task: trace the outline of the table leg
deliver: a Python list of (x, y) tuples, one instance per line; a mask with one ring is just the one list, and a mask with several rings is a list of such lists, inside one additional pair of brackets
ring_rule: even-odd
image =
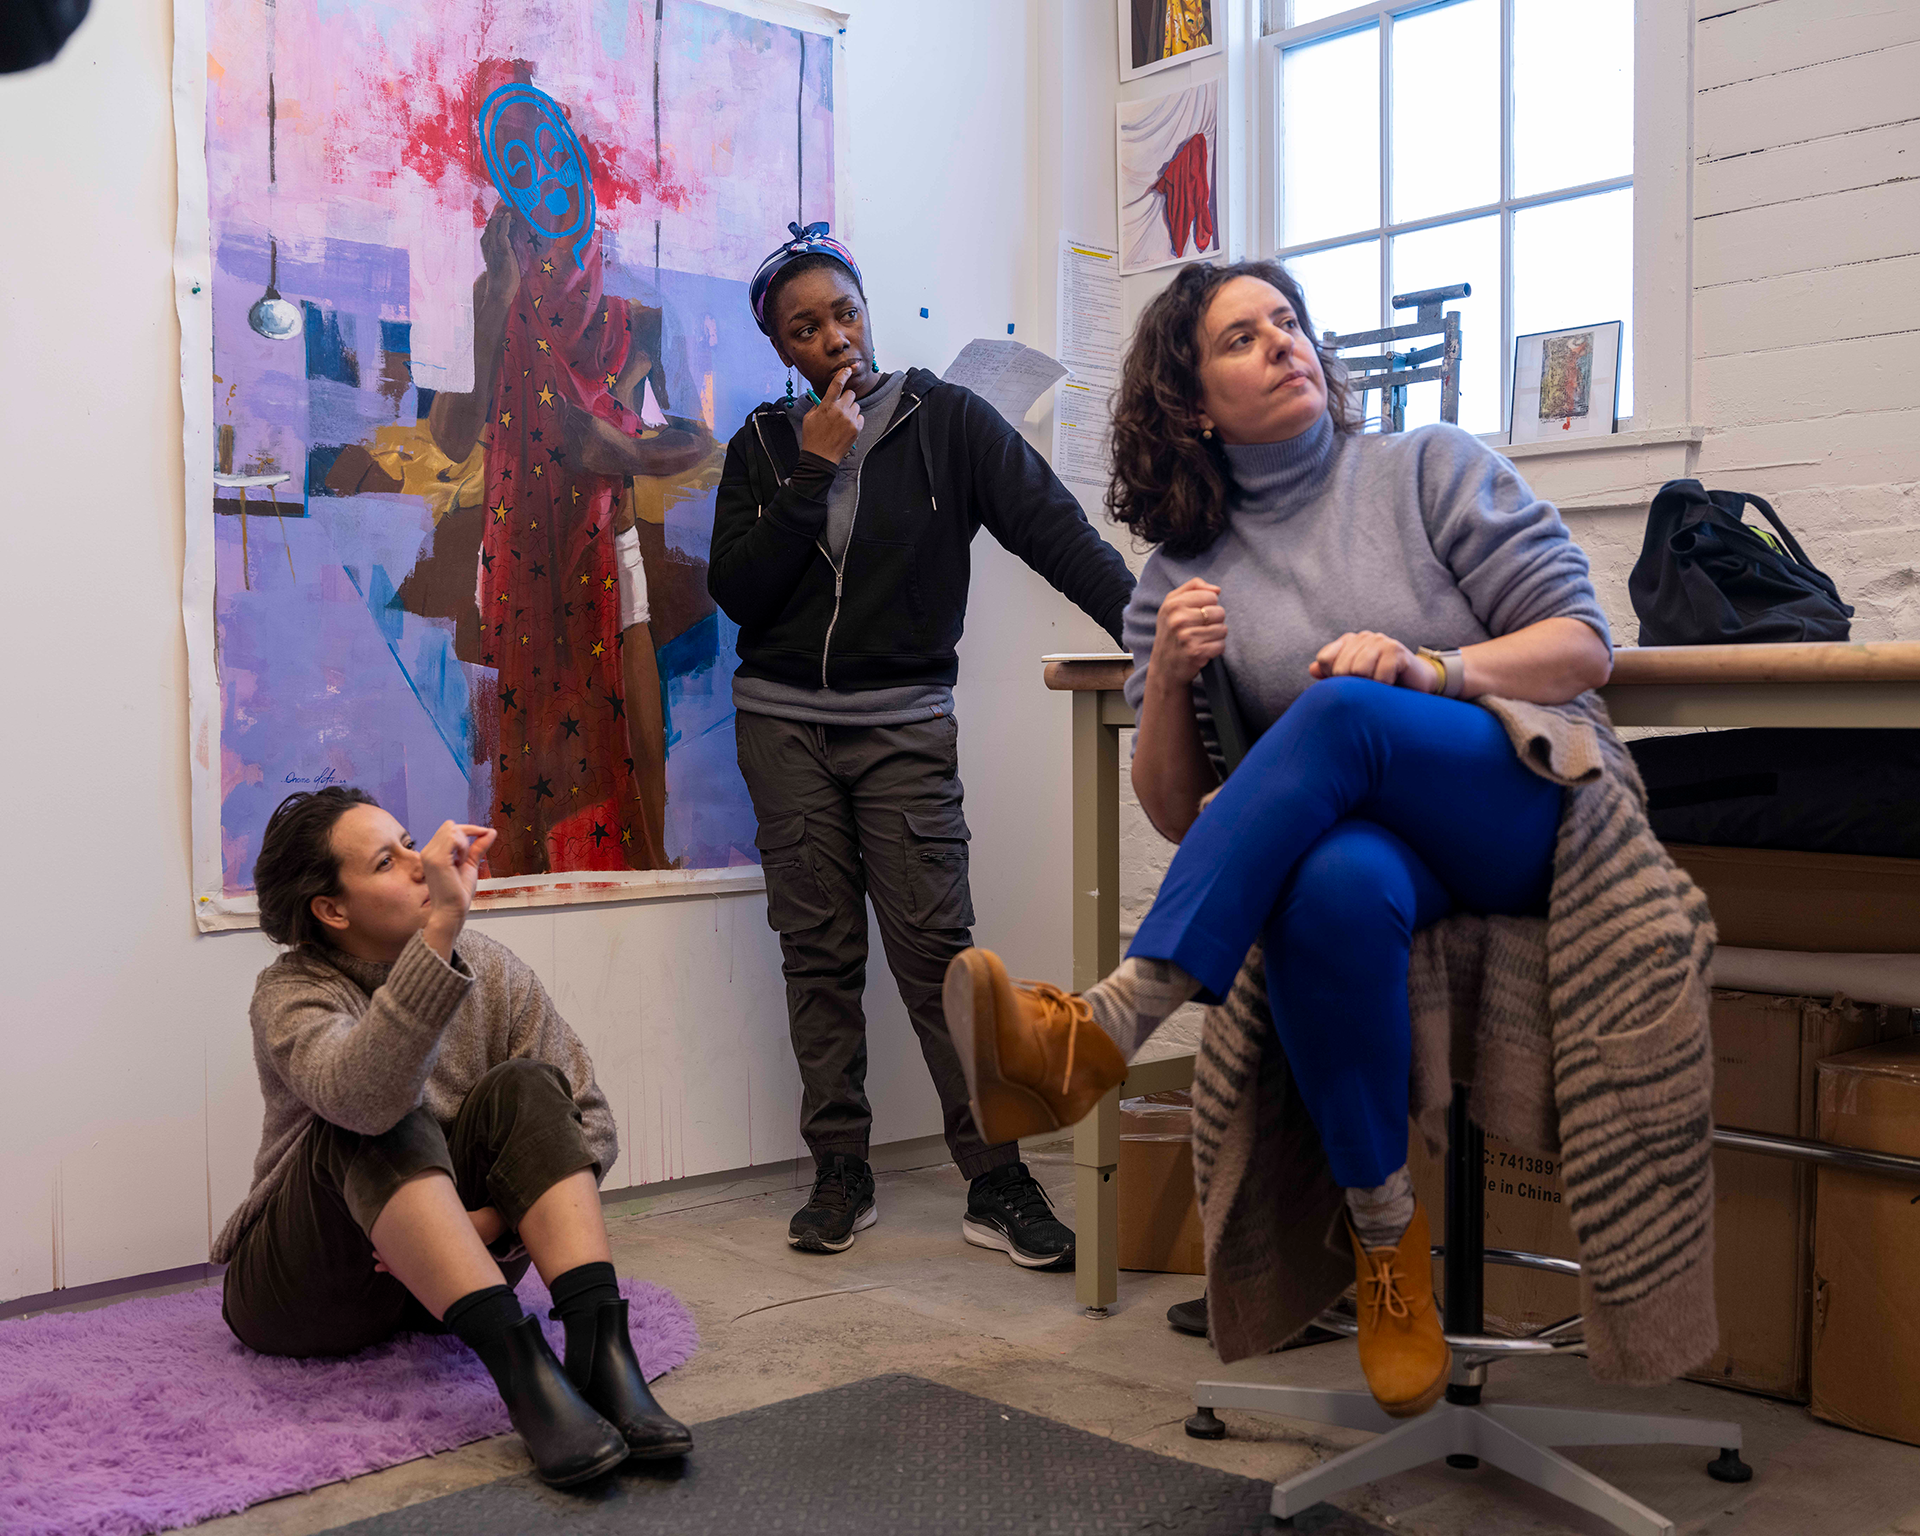
[[(1082, 991), (1110, 972), (1119, 962), (1118, 844), (1119, 840), (1118, 728), (1102, 724), (1098, 692), (1074, 693), (1072, 754), (1073, 988)], [(1117, 1210), (1118, 1090), (1109, 1092), (1075, 1130), (1076, 1218), (1076, 1297), (1083, 1306), (1101, 1316), (1117, 1297)]]
[(1119, 964), (1119, 845), (1118, 728), (1100, 722), (1100, 694), (1089, 691), (1072, 694), (1073, 714), (1072, 768), (1073, 990), (1082, 991), (1098, 982)]
[(1117, 1297), (1117, 1158), (1119, 1127), (1119, 1089), (1110, 1090), (1074, 1130), (1074, 1153), (1076, 1188), (1076, 1300), (1093, 1315), (1104, 1315)]

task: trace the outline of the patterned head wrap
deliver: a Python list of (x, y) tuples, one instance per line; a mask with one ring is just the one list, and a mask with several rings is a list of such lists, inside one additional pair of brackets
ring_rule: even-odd
[(771, 334), (764, 311), (767, 292), (779, 272), (796, 260), (812, 255), (826, 256), (844, 265), (852, 275), (857, 287), (864, 288), (859, 268), (847, 247), (829, 234), (829, 223), (821, 221), (803, 227), (796, 222), (789, 223), (791, 239), (767, 256), (760, 265), (749, 285), (749, 300), (756, 323), (764, 334)]

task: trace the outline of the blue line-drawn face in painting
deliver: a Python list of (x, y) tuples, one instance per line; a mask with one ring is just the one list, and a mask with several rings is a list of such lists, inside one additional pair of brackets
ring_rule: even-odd
[(490, 177), (502, 197), (520, 212), (537, 233), (558, 241), (571, 241), (576, 266), (594, 237), (596, 210), (592, 180), (578, 140), (557, 101), (530, 84), (514, 83), (501, 86), (488, 95), (480, 113), (479, 138)]

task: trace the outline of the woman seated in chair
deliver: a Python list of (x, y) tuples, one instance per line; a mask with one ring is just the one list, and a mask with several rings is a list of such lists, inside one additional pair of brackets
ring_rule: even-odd
[[(1277, 262), (1253, 261), (1222, 267), (1190, 266), (1145, 310), (1127, 357), (1115, 414), (1111, 513), (1155, 545), (1125, 619), (1135, 666), (1125, 691), (1138, 716), (1132, 783), (1154, 825), (1181, 846), (1124, 962), (1082, 997), (1010, 981), (992, 953), (970, 949), (949, 968), (945, 1000), (984, 1134), (993, 1141), (1072, 1123), (1125, 1074), (1125, 1062), (1159, 1022), (1187, 1000), (1223, 1001), (1255, 941), (1264, 944), (1268, 997), (1280, 1045), (1345, 1197), (1361, 1298), (1360, 1358), (1371, 1390), (1389, 1414), (1417, 1415), (1441, 1396), (1451, 1362), (1432, 1300), (1428, 1228), (1406, 1169), (1411, 1038), (1407, 976), (1413, 933), (1451, 913), (1544, 915), (1562, 806), (1561, 787), (1524, 767), (1498, 718), (1468, 701), (1484, 696), (1560, 705), (1608, 680), (1612, 647), (1585, 560), (1553, 507), (1534, 496), (1506, 459), (1452, 424), (1393, 435), (1360, 435), (1338, 359), (1318, 350), (1302, 291)], [(1199, 675), (1222, 656), (1254, 746), (1210, 802), (1223, 768)]]

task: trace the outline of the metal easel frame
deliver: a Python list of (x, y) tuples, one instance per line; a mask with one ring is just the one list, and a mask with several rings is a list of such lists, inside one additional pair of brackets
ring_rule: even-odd
[[(1386, 432), (1404, 431), (1407, 389), (1414, 384), (1437, 381), (1441, 387), (1441, 420), (1457, 424), (1459, 412), (1459, 379), (1462, 350), (1461, 321), (1458, 311), (1441, 312), (1442, 303), (1471, 295), (1471, 284), (1461, 284), (1392, 296), (1393, 309), (1415, 308), (1414, 321), (1371, 331), (1343, 335), (1330, 331), (1323, 333), (1323, 346), (1339, 352), (1355, 347), (1384, 346), (1383, 353), (1341, 358), (1362, 401), (1368, 392), (1381, 391)], [(1443, 338), (1437, 343), (1405, 352), (1394, 351), (1395, 344), (1431, 336)]]

